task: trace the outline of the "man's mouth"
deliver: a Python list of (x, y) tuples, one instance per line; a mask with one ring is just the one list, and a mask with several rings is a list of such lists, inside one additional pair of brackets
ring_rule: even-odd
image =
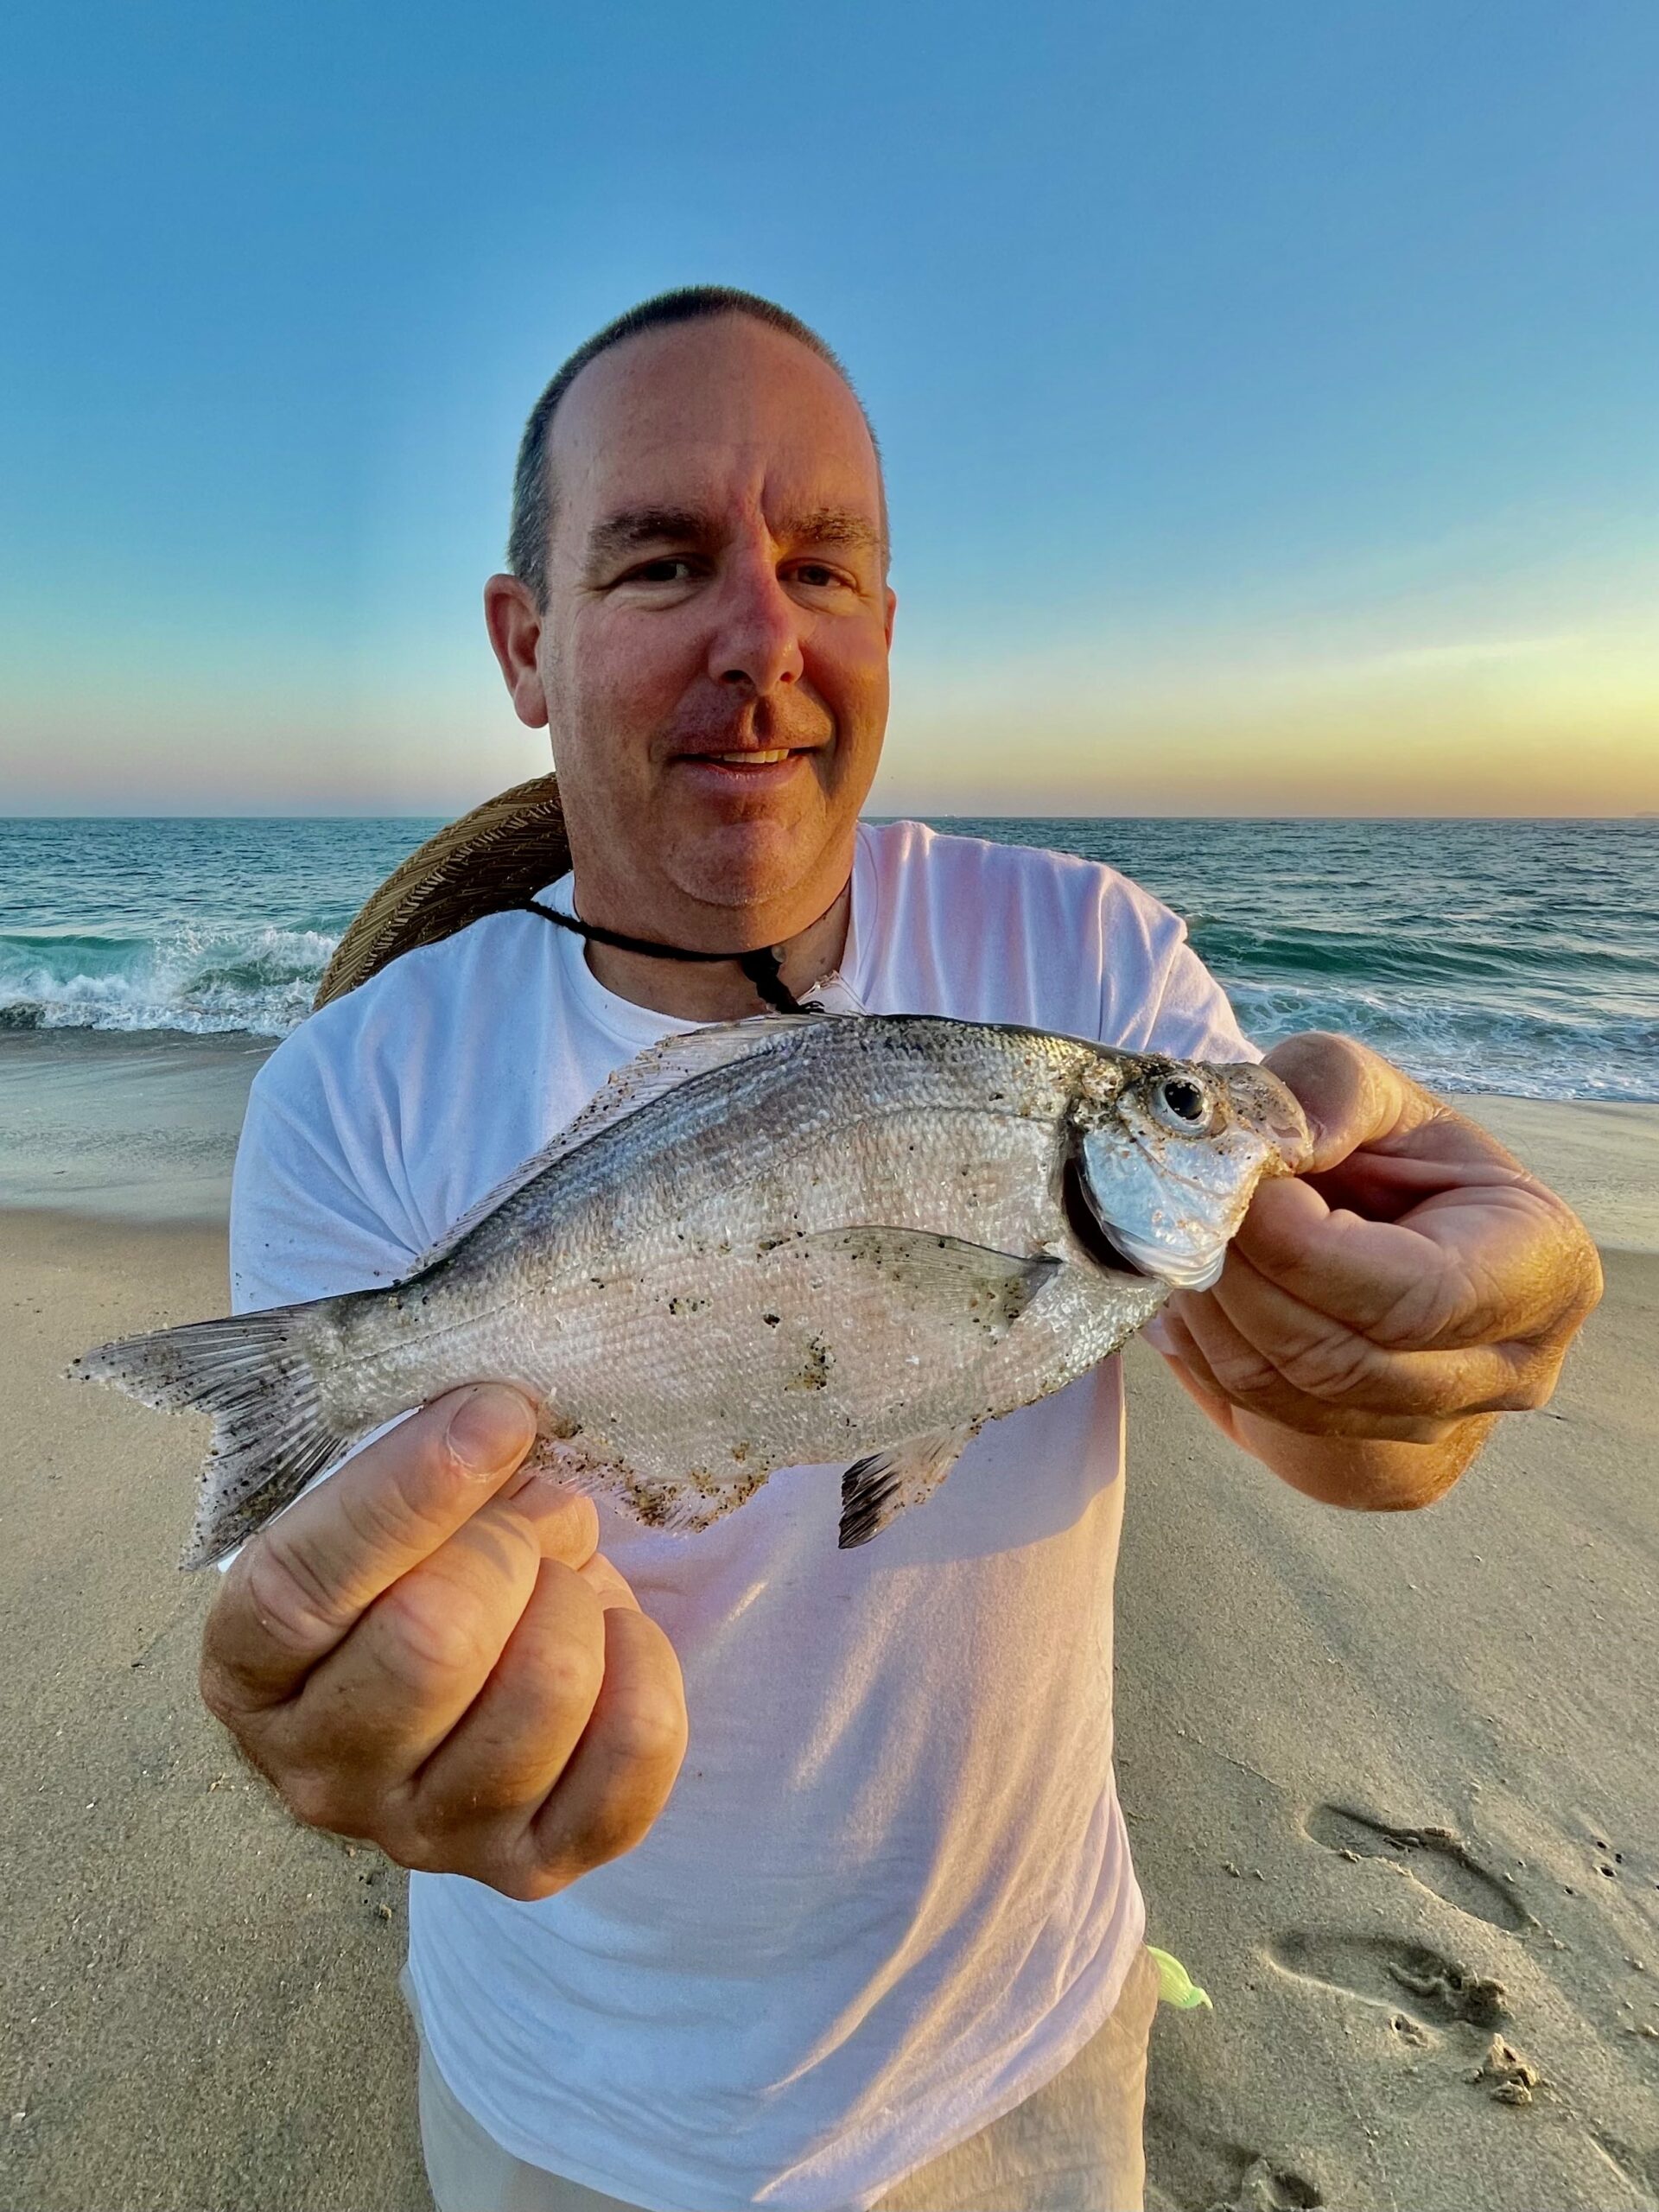
[(728, 790), (760, 791), (788, 783), (817, 749), (814, 747), (775, 747), (686, 751), (677, 755), (677, 765), (710, 785), (722, 785)]

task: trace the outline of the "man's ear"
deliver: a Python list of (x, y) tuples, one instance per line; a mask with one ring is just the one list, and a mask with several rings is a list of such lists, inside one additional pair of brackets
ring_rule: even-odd
[(885, 632), (887, 646), (891, 649), (897, 603), (896, 593), (889, 587), (885, 593)]
[(550, 715), (537, 664), (543, 615), (532, 594), (522, 581), (505, 573), (490, 576), (484, 588), (485, 617), (492, 646), (520, 721), (532, 728), (547, 727)]

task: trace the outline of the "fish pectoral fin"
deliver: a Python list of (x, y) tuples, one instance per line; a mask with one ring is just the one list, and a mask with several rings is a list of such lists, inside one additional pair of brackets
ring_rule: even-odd
[(842, 1478), (838, 1549), (850, 1549), (868, 1542), (907, 1507), (922, 1503), (938, 1486), (978, 1427), (977, 1423), (913, 1437), (859, 1460), (846, 1470)]
[(778, 1258), (835, 1255), (880, 1274), (895, 1288), (915, 1292), (934, 1305), (978, 1325), (994, 1342), (1001, 1338), (1064, 1266), (1062, 1262), (1046, 1252), (1021, 1256), (972, 1243), (944, 1234), (878, 1225), (861, 1225), (807, 1234), (779, 1248)]

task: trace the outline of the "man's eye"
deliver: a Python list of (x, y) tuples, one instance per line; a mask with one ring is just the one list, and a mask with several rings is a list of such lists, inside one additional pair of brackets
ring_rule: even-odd
[(810, 588), (834, 586), (842, 581), (838, 572), (824, 564), (810, 563), (798, 565), (796, 574), (798, 580)]
[(690, 573), (690, 563), (682, 556), (664, 556), (642, 564), (631, 571), (624, 581), (670, 583), (683, 581)]

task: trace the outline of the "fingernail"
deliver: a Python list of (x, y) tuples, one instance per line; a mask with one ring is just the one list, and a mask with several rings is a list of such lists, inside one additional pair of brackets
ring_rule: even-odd
[(475, 1386), (450, 1417), (446, 1440), (452, 1455), (468, 1469), (478, 1473), (493, 1472), (510, 1462), (528, 1446), (535, 1427), (529, 1406), (518, 1393), (501, 1385)]

